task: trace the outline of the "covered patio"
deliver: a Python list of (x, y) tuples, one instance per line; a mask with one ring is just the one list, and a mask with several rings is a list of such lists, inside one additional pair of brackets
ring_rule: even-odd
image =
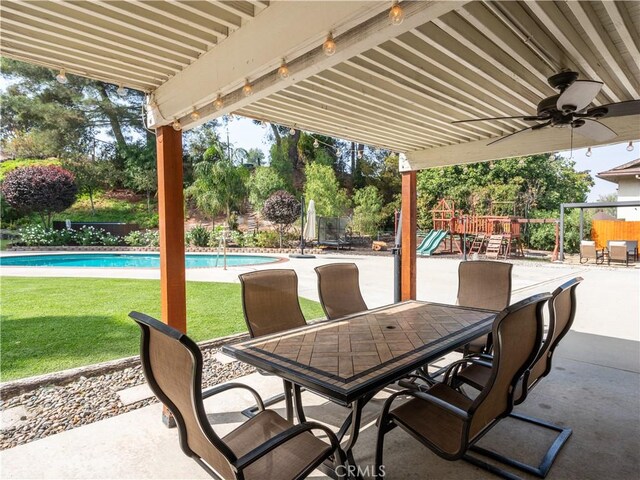
[[(157, 137), (161, 264), (162, 321), (186, 332), (182, 158), (182, 132), (213, 118), (234, 114), (395, 151), (401, 154), (402, 192), (401, 300), (417, 299), (416, 218), (416, 177), (421, 169), (629, 141), (640, 138), (640, 117), (635, 100), (640, 100), (639, 46), (640, 4), (636, 2), (481, 2), (447, 1), (400, 2), (404, 21), (392, 22), (389, 17), (390, 1), (324, 2), (204, 1), (32, 2), (9, 0), (3, 2), (1, 55), (147, 92), (146, 121)], [(589, 368), (588, 342), (577, 346), (558, 363), (563, 372), (551, 378), (559, 386), (553, 399), (544, 400), (545, 390), (535, 392), (540, 398), (526, 404), (542, 417), (551, 405), (565, 405), (553, 413), (588, 438), (600, 413), (611, 422), (607, 431), (637, 439), (637, 425), (617, 416), (637, 411), (637, 365), (633, 362), (609, 364), (607, 352)], [(632, 101), (626, 114), (600, 119), (616, 136), (585, 137), (575, 128), (533, 128), (531, 121), (515, 117), (536, 115), (539, 101), (559, 93), (546, 79), (565, 70), (577, 72), (579, 79), (604, 82), (590, 106)], [(116, 477), (201, 476), (185, 458), (180, 459), (174, 432), (161, 432), (159, 421), (140, 454), (125, 457), (129, 464)], [(418, 458), (424, 461), (424, 472), (442, 464), (435, 477), (465, 478), (478, 474), (469, 467), (441, 462), (416, 450), (413, 455), (402, 447), (405, 465)], [(551, 472), (557, 478), (574, 478), (575, 469), (610, 447), (591, 436), (591, 442), (576, 451), (568, 469)], [(639, 468), (632, 452), (625, 447), (616, 449), (609, 463), (618, 478), (630, 478)], [(153, 448), (177, 453), (157, 471), (133, 467), (146, 464), (139, 456)], [(592, 388), (598, 392), (581, 412), (572, 408), (582, 389)], [(592, 341), (612, 350), (637, 351), (637, 343)], [(119, 441), (143, 445), (137, 432), (120, 434)], [(615, 411), (600, 408), (613, 399), (625, 399)], [(509, 117), (496, 120), (457, 124), (451, 122), (489, 117)], [(592, 464), (592, 469), (579, 469), (576, 477), (583, 478), (603, 465)], [(519, 131), (516, 141), (490, 142)], [(105, 464), (114, 465), (105, 452)], [(167, 473), (176, 465), (175, 476)], [(607, 470), (592, 478), (609, 475)]]

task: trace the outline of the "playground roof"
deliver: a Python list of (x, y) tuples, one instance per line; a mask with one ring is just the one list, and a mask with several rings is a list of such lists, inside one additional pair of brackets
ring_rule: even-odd
[(640, 175), (640, 158), (634, 160), (606, 171), (598, 173), (597, 177), (614, 183), (618, 183), (621, 179), (630, 177), (635, 178)]
[[(451, 125), (452, 120), (533, 114), (540, 99), (558, 93), (547, 84), (547, 77), (565, 68), (579, 72), (581, 78), (599, 80), (605, 84), (594, 105), (640, 98), (639, 46), (640, 2), (489, 1), (485, 2), (447, 1), (400, 2), (406, 16), (400, 25), (391, 24), (388, 14), (392, 1), (152, 1), (41, 1), (3, 0), (1, 55), (149, 92), (150, 100), (149, 126), (158, 127), (179, 120), (185, 130), (207, 120), (232, 113), (407, 153), (400, 167), (406, 171), (441, 165), (480, 161), (570, 148), (572, 139), (568, 130), (551, 128), (520, 134), (517, 141), (487, 146), (488, 141), (530, 125), (516, 119)], [(639, 119), (619, 117), (603, 120), (619, 134), (615, 142), (637, 139)], [(336, 41), (336, 54), (327, 57), (321, 46), (330, 32)], [(574, 148), (601, 144), (575, 135)], [(276, 73), (283, 60), (288, 64), (289, 76), (281, 79)], [(245, 96), (242, 87), (249, 82), (253, 95)], [(222, 105), (213, 104), (219, 95)]]

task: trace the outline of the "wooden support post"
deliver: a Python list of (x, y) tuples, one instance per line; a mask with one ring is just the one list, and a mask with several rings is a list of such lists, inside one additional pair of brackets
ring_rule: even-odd
[[(157, 151), (159, 227), (160, 239), (161, 318), (163, 322), (181, 331), (186, 333), (186, 295), (185, 272), (184, 217), (183, 189), (182, 140), (181, 131), (176, 131), (170, 126), (164, 126), (157, 129), (156, 145)], [(175, 427), (175, 421), (167, 408), (163, 407), (162, 420), (168, 427)]]
[(401, 301), (416, 299), (416, 260), (417, 238), (417, 171), (402, 172), (402, 216), (401, 220), (402, 232), (401, 277)]
[(170, 126), (164, 126), (157, 129), (158, 202), (159, 212), (160, 254), (161, 302), (163, 322), (181, 331), (186, 333), (186, 296), (185, 273), (184, 216), (183, 188), (182, 137), (181, 131), (176, 131)]

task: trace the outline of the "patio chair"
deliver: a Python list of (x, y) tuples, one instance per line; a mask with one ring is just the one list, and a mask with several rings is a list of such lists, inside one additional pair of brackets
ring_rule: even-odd
[[(288, 269), (273, 269), (251, 272), (239, 275), (244, 318), (250, 335), (253, 338), (279, 332), (306, 325), (306, 321), (300, 306), (298, 296), (298, 279), (294, 270)], [(291, 420), (292, 404), (291, 406), (292, 386), (288, 382), (283, 381), (285, 393), (268, 398), (265, 402), (266, 407), (285, 400), (288, 419)], [(258, 410), (257, 405), (242, 412), (247, 416), (253, 416)], [(259, 371), (262, 375), (272, 375), (267, 372)]]
[(595, 241), (587, 241), (583, 240), (580, 244), (580, 263), (587, 263), (590, 259), (594, 260), (596, 264), (602, 264), (604, 261), (604, 249), (598, 250), (596, 247)]
[[(514, 397), (514, 404), (519, 405), (525, 401), (529, 391), (551, 372), (553, 355), (558, 344), (570, 330), (575, 316), (576, 307), (575, 290), (582, 281), (582, 277), (576, 277), (557, 288), (552, 294), (549, 304), (549, 324), (546, 336), (531, 368), (525, 373), (516, 386)], [(536, 467), (519, 462), (490, 450), (478, 447), (473, 448), (479, 453), (543, 478), (546, 476), (560, 450), (572, 433), (572, 429), (555, 425), (539, 419), (521, 414), (510, 413), (510, 417), (551, 430), (559, 433), (547, 451), (541, 464)], [(460, 369), (452, 374), (456, 381), (461, 381), (481, 391), (489, 380), (491, 373), (491, 365), (476, 363)], [(477, 358), (491, 363), (491, 358), (484, 355)], [(461, 362), (459, 366), (465, 365)]]
[(318, 279), (318, 291), (321, 304), (327, 319), (333, 319), (368, 310), (368, 308), (362, 297), (359, 285), (359, 272), (355, 263), (335, 263), (320, 266), (315, 268)]
[[(468, 452), (472, 445), (512, 411), (514, 390), (518, 381), (533, 362), (540, 348), (543, 330), (543, 307), (550, 294), (539, 294), (508, 307), (498, 314), (493, 324), (494, 354), (489, 381), (476, 398), (472, 400), (453, 387), (451, 373), (459, 362), (454, 362), (446, 372), (443, 381), (423, 390), (405, 390), (392, 394), (385, 403), (379, 422), (374, 473), (378, 473), (383, 459), (384, 434), (399, 426), (444, 459), (455, 460), (463, 458), (476, 465), (495, 472), (499, 469), (475, 457), (470, 456)], [(411, 398), (407, 401), (391, 409), (396, 399), (405, 395)], [(460, 361), (475, 363), (477, 359), (466, 359)]]
[[(305, 477), (326, 460), (331, 460), (335, 467), (344, 463), (345, 456), (334, 433), (323, 425), (313, 422), (306, 422), (295, 425), (271, 410), (266, 410), (258, 393), (246, 385), (235, 383), (219, 385), (202, 392), (201, 386), (203, 361), (201, 352), (196, 343), (183, 333), (153, 318), (138, 312), (130, 312), (130, 317), (136, 321), (142, 330), (141, 341), (141, 358), (144, 374), (151, 389), (158, 398), (171, 412), (175, 419), (179, 432), (180, 446), (185, 454), (193, 459), (214, 478), (231, 479), (263, 479), (267, 478), (296, 479)], [(208, 421), (202, 400), (232, 389), (243, 389), (252, 393), (260, 408), (259, 413), (222, 438), (218, 436)], [(328, 437), (329, 445), (312, 434), (311, 430), (319, 430)]]
[[(457, 305), (468, 307), (500, 311), (507, 307), (510, 303), (512, 284), (511, 278), (513, 265), (510, 263), (494, 261), (464, 261), (459, 264), (458, 275), (459, 280), (457, 298)], [(490, 351), (492, 340), (490, 334), (475, 339), (464, 347), (463, 353), (478, 353)]]
[(609, 241), (608, 265), (610, 265), (611, 261), (615, 261), (624, 262), (628, 268), (629, 263), (629, 259), (634, 260), (634, 253), (630, 252), (626, 241)]

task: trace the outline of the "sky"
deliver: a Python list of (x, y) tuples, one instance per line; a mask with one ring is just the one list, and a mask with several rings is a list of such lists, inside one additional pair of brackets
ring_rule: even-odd
[[(634, 142), (634, 149), (630, 152), (626, 150), (628, 142), (592, 148), (591, 157), (586, 157), (587, 149), (559, 152), (563, 157), (568, 158), (572, 157), (576, 164), (576, 169), (580, 171), (589, 170), (595, 182), (588, 196), (587, 201), (597, 201), (600, 196), (616, 192), (616, 184), (597, 178), (596, 174), (631, 161), (640, 157), (640, 142)], [(236, 147), (251, 148), (257, 148), (263, 150), (267, 159), (268, 156), (267, 128), (256, 125), (249, 119), (237, 117), (228, 124), (229, 134), (229, 139)], [(223, 134), (223, 140), (226, 136), (226, 127), (222, 126), (219, 131)]]

